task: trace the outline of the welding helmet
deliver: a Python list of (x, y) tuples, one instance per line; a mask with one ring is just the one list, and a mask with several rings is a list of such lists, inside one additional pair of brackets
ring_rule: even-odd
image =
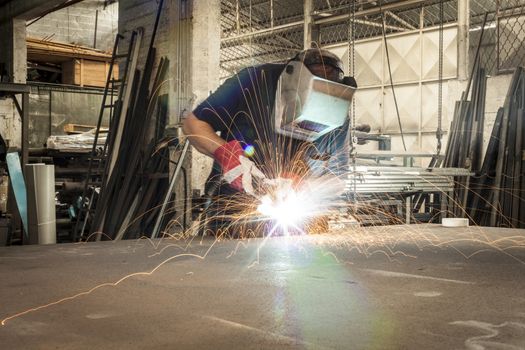
[[(311, 48), (300, 52), (291, 60), (301, 62), (310, 70), (312, 74), (337, 82), (342, 82), (344, 77), (344, 72), (343, 63), (338, 56), (328, 50), (316, 48)], [(318, 69), (318, 71), (314, 71), (314, 69)], [(328, 72), (335, 72), (331, 74)]]
[[(314, 141), (321, 136), (343, 125), (347, 119), (351, 100), (356, 88), (355, 79), (348, 77), (344, 77), (342, 62), (338, 57), (329, 51), (318, 49), (310, 49), (301, 52), (287, 63), (278, 81), (274, 110), (276, 132), (289, 137), (305, 141)], [(319, 74), (319, 68), (325, 68), (324, 74)]]

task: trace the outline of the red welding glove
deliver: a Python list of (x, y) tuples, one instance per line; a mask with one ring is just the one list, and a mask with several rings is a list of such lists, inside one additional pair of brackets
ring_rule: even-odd
[(244, 191), (250, 194), (254, 193), (252, 181), (254, 176), (261, 179), (265, 179), (265, 176), (256, 166), (253, 162), (244, 156), (244, 152), (240, 144), (237, 140), (233, 140), (219, 147), (214, 153), (214, 157), (221, 167), (224, 180), (230, 184), (235, 189), (239, 191)]

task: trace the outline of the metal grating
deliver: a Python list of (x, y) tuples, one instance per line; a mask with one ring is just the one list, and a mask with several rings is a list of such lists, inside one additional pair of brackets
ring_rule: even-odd
[(525, 38), (525, 0), (501, 0), (497, 1), (481, 0), (470, 0), (470, 28), (469, 32), (470, 48), (470, 64), (472, 65), (479, 40), (481, 32), (481, 27), (483, 19), (485, 13), (488, 13), (487, 22), (483, 35), (483, 39), (480, 51), (480, 61), (483, 67), (487, 70), (488, 74), (494, 75), (502, 73), (508, 73), (512, 71), (516, 68), (525, 64), (525, 46), (523, 42)]
[[(288, 59), (303, 48), (304, 0), (221, 0), (221, 78), (226, 78), (246, 66), (268, 62), (276, 62)], [(407, 6), (405, 1), (393, 0), (382, 0), (380, 8), (377, 1), (361, 0), (348, 0), (313, 0), (312, 15), (318, 29), (317, 44), (321, 47), (349, 42), (349, 16), (354, 5), (358, 15), (355, 26), (355, 39), (373, 38), (382, 34), (380, 9), (384, 8), (385, 29), (387, 33), (398, 33), (438, 25), (438, 0), (415, 2), (415, 5)], [(448, 23), (457, 21), (457, 0), (444, 0), (444, 22)]]
[[(303, 0), (221, 0), (221, 25), (222, 29), (221, 52), (221, 78), (229, 76), (245, 66), (267, 62), (284, 61), (303, 48)], [(525, 0), (469, 0), (470, 14), (470, 62), (472, 62), (481, 32), (480, 27), (485, 12), (489, 13), (481, 50), (481, 62), (490, 74), (506, 73), (525, 63)], [(382, 35), (381, 22), (381, 12), (383, 12), (387, 34), (403, 32), (440, 25), (439, 0), (415, 1), (385, 0), (381, 1), (355, 0), (356, 13), (355, 36), (357, 40), (376, 37)], [(322, 47), (349, 42), (349, 16), (354, 4), (354, 0), (313, 0), (312, 15), (318, 30), (317, 44)], [(444, 24), (457, 22), (458, 0), (444, 0)]]
[(499, 7), (496, 15), (497, 17), (498, 43), (497, 49), (498, 55), (498, 72), (504, 72), (511, 71), (525, 63), (525, 46), (524, 42), (525, 36), (525, 0), (503, 0), (499, 2)]

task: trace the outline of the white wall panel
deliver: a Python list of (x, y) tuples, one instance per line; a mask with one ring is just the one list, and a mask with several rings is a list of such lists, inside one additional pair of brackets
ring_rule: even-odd
[[(417, 81), (420, 79), (421, 51), (421, 40), (419, 32), (415, 33), (388, 38), (387, 40), (392, 78), (395, 84), (400, 83)], [(384, 67), (385, 77), (384, 82), (389, 83), (390, 81), (388, 71), (388, 62), (385, 54)]]
[(371, 127), (373, 132), (383, 129), (382, 106), (382, 88), (375, 88), (359, 90), (355, 93), (355, 101), (354, 99), (356, 114), (356, 119), (357, 123), (368, 123)]
[[(409, 85), (399, 86), (395, 88), (395, 92), (397, 100), (400, 116), (402, 123), (403, 131), (410, 131), (414, 132), (419, 130), (420, 101), (419, 94), (420, 94), (419, 85), (415, 84)], [(398, 132), (400, 131), (398, 119), (393, 96), (391, 88), (385, 88), (384, 109), (384, 132)]]
[[(437, 149), (437, 142), (436, 135), (434, 134), (423, 134), (421, 138), (421, 150), (427, 152), (435, 152)], [(428, 166), (429, 162), (430, 162), (431, 158), (421, 158), (420, 165), (421, 166)], [(442, 145), (441, 154), (444, 154), (446, 147), (446, 136), (442, 141)]]
[[(421, 88), (422, 98), (422, 116), (421, 131), (436, 131), (438, 124), (438, 92), (439, 84), (435, 82), (430, 83), (424, 83)], [(442, 115), (442, 128), (447, 130), (449, 124), (447, 116), (448, 114), (447, 108), (448, 105), (446, 97), (448, 96), (448, 84), (443, 84), (443, 102), (442, 106), (443, 110)]]
[[(399, 34), (389, 35), (387, 39), (394, 85), (401, 119), (408, 150), (413, 151), (435, 152), (437, 144), (435, 134), (438, 124), (438, 86), (439, 32), (436, 27)], [(391, 89), (383, 37), (357, 41), (355, 48), (356, 79), (359, 88), (355, 96), (356, 118), (358, 122), (371, 124), (372, 132), (392, 133), (392, 150), (397, 151), (403, 150), (395, 106)], [(444, 27), (443, 79), (456, 79), (458, 66), (457, 25), (448, 25)], [(447, 109), (449, 91), (446, 81), (443, 85), (443, 113), (442, 128), (446, 132), (450, 126), (448, 114), (454, 112)], [(344, 60), (346, 69), (348, 65), (348, 44), (329, 48)], [(378, 143), (372, 143), (366, 146), (369, 148)], [(446, 141), (446, 134), (443, 140), (443, 148)]]
[[(437, 79), (439, 75), (439, 68), (438, 64), (439, 60), (439, 33), (438, 29), (422, 33), (422, 40), (423, 44), (422, 51), (422, 74), (421, 76), (423, 80), (432, 79)], [(458, 50), (457, 45), (457, 27), (453, 27), (443, 30), (443, 77), (455, 77), (457, 74)]]
[(382, 41), (377, 40), (356, 43), (355, 52), (356, 56), (355, 60), (356, 70), (355, 76), (359, 86), (362, 87), (376, 85), (380, 85), (382, 82), (383, 71), (382, 56)]
[[(404, 135), (405, 142), (407, 149), (408, 152), (419, 152), (420, 150), (419, 142), (418, 137), (417, 135)], [(391, 136), (392, 144), (392, 151), (397, 152), (404, 151), (401, 135), (393, 135)]]

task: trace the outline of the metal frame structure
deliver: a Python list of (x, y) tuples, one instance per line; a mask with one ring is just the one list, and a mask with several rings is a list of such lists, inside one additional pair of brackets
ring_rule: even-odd
[[(323, 1), (319, 0), (295, 1), (271, 0), (262, 1), (250, 0), (221, 0), (221, 25), (222, 29), (221, 50), (221, 77), (225, 78), (246, 65), (264, 62), (277, 62), (289, 58), (293, 52), (299, 51), (312, 42), (322, 47), (349, 42), (348, 29), (348, 19), (355, 1), (349, 0)], [(355, 25), (355, 39), (362, 39), (380, 36), (382, 32), (382, 12), (385, 19), (385, 29), (387, 33), (398, 33), (437, 25), (439, 20), (439, 0), (386, 0), (378, 1), (356, 0)], [(444, 23), (457, 22), (457, 0), (444, 0)]]
[[(512, 52), (523, 51), (521, 42), (525, 35), (525, 1), (518, 0), (443, 0), (443, 21), (440, 20), (440, 0), (307, 0), (303, 1), (265, 0), (221, 0), (221, 25), (222, 29), (221, 50), (221, 79), (231, 75), (244, 66), (264, 62), (277, 62), (287, 59), (294, 53), (313, 42), (322, 47), (349, 42), (348, 21), (353, 4), (356, 3), (355, 22), (355, 39), (379, 37), (382, 31), (381, 12), (385, 20), (385, 29), (388, 34), (426, 28), (443, 24), (457, 23), (460, 28), (459, 36), (465, 39), (463, 43), (466, 48), (465, 57), (470, 50), (471, 58), (474, 52), (478, 29), (485, 13), (489, 13), (489, 24), (494, 30), (484, 41), (486, 48), (483, 54), (489, 74), (507, 73), (517, 67), (517, 60), (524, 60), (521, 54), (517, 59)], [(459, 77), (467, 78), (461, 67), (465, 64), (461, 53)], [(509, 30), (516, 31), (516, 37), (509, 37)], [(473, 39), (469, 48), (469, 34)], [(501, 63), (507, 58), (511, 60), (505, 64)], [(501, 51), (505, 57), (496, 54)]]

